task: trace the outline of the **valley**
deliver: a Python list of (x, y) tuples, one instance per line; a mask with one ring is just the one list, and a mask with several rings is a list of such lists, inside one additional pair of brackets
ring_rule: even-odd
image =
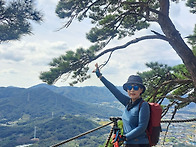
[[(10, 87), (0, 87), (0, 141), (2, 147), (10, 147), (30, 144), (34, 147), (43, 146), (50, 146), (87, 131), (95, 128), (108, 122), (111, 116), (121, 116), (123, 107), (120, 104), (109, 92), (106, 88), (102, 87), (58, 87), (41, 84), (25, 89), (26, 88)], [(195, 146), (196, 122), (188, 122), (184, 123), (174, 123), (170, 124), (168, 132), (164, 142), (164, 146), (185, 146), (190, 147)], [(84, 136), (78, 139), (66, 144), (66, 147), (80, 146), (89, 147), (103, 145), (111, 128), (110, 126), (109, 126), (100, 130)], [(192, 103), (187, 107), (182, 109), (177, 113), (174, 119), (186, 119), (195, 118), (196, 110), (196, 105)], [(163, 141), (168, 124), (162, 124), (162, 128), (163, 132), (161, 134), (160, 141), (158, 146), (163, 146)], [(162, 119), (170, 119), (172, 111)]]

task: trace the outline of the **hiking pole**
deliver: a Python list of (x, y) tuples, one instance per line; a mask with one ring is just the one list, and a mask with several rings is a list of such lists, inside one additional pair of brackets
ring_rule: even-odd
[(118, 122), (116, 121), (121, 120), (123, 120), (119, 117), (111, 117), (110, 120), (114, 122), (114, 126), (113, 129), (114, 137), (113, 135), (114, 140), (113, 143), (114, 147), (119, 147), (119, 139), (118, 141), (120, 133), (120, 128), (118, 126)]
[(113, 127), (112, 127), (108, 136), (107, 141), (105, 145), (105, 147), (108, 147), (109, 142), (113, 132), (114, 125), (113, 123)]

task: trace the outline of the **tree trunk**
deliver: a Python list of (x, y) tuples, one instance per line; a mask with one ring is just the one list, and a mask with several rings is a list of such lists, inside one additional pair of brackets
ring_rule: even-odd
[(169, 43), (180, 57), (190, 73), (191, 76), (194, 83), (195, 88), (196, 86), (196, 58), (193, 53), (192, 51), (186, 44), (179, 33), (176, 29), (174, 25), (169, 17), (169, 0), (159, 0), (160, 4), (160, 12), (158, 22), (161, 27), (163, 32), (168, 39)]

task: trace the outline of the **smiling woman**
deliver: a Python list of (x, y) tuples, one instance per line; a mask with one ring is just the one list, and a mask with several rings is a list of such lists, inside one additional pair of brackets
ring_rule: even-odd
[(123, 84), (123, 89), (128, 93), (129, 97), (120, 92), (115, 86), (104, 77), (101, 74), (99, 69), (98, 64), (95, 64), (96, 68), (94, 71), (103, 84), (105, 85), (116, 98), (125, 108), (122, 115), (123, 127), (123, 134), (120, 138), (124, 141), (125, 147), (150, 147), (148, 138), (146, 132), (150, 116), (150, 109), (148, 103), (144, 101), (141, 97), (142, 93), (144, 93), (146, 89), (140, 76), (136, 75), (132, 75), (130, 76), (125, 84)]

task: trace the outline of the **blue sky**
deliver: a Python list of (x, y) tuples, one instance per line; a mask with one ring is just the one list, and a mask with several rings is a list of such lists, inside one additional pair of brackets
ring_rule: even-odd
[[(74, 21), (68, 28), (57, 31), (65, 22), (65, 20), (60, 20), (55, 13), (55, 7), (57, 3), (57, 0), (36, 0), (37, 9), (42, 11), (44, 15), (44, 22), (40, 24), (33, 23), (33, 34), (31, 35), (24, 36), (18, 41), (12, 41), (0, 44), (0, 87), (14, 86), (27, 88), (43, 82), (39, 78), (40, 72), (49, 70), (48, 63), (54, 58), (65, 53), (68, 50), (73, 50), (79, 47), (87, 48), (92, 44), (85, 38), (85, 34), (90, 30), (91, 26), (90, 21), (86, 20), (82, 22)], [(129, 75), (148, 70), (145, 65), (146, 62), (155, 61), (173, 66), (182, 63), (181, 60), (176, 53), (167, 42), (156, 40), (148, 40), (130, 46), (123, 50), (114, 52), (110, 61), (106, 67), (102, 71), (105, 76), (116, 85), (120, 86), (126, 81)], [(171, 7), (170, 16), (180, 34), (184, 37), (192, 34), (196, 19), (195, 15), (190, 14), (188, 8), (184, 7), (184, 3), (174, 4), (172, 2)], [(148, 30), (143, 30), (142, 32), (138, 32), (135, 36), (130, 37), (123, 40), (113, 40), (105, 49), (119, 45), (121, 45), (139, 36), (153, 34)], [(96, 78), (94, 74), (91, 74), (92, 78), (81, 84), (75, 86), (102, 86), (101, 82)], [(94, 64), (97, 62), (101, 64), (108, 58), (108, 53), (90, 65), (90, 71), (94, 70)], [(54, 85), (59, 86), (68, 86), (69, 80), (67, 81), (60, 80)], [(152, 24), (151, 29), (161, 33), (159, 26), (155, 24)]]

